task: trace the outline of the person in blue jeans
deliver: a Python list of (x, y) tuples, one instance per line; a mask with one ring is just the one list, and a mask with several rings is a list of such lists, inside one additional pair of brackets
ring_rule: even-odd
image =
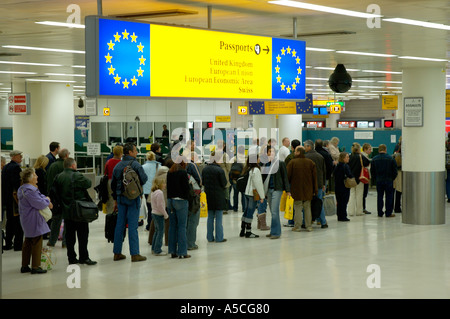
[(264, 183), (264, 187), (268, 205), (272, 215), (270, 233), (265, 236), (274, 239), (278, 239), (281, 235), (281, 226), (279, 209), (281, 197), (284, 190), (290, 196), (290, 185), (288, 181), (285, 162), (280, 161), (276, 156), (274, 147), (267, 146), (267, 158), (261, 157), (261, 161), (263, 165), (261, 170)]
[(372, 159), (371, 168), (371, 176), (376, 180), (377, 196), (377, 211), (379, 217), (383, 217), (384, 213), (383, 211), (384, 203), (384, 196), (386, 196), (386, 207), (385, 213), (386, 217), (396, 217), (393, 213), (394, 197), (394, 193), (393, 182), (397, 176), (398, 173), (396, 161), (392, 156), (388, 155), (386, 145), (380, 144), (378, 150), (379, 154)]
[(164, 220), (169, 218), (166, 209), (166, 205), (163, 191), (166, 187), (166, 183), (164, 177), (156, 177), (153, 182), (150, 196), (152, 208), (153, 222), (155, 227), (155, 231), (153, 235), (152, 244), (152, 253), (157, 256), (163, 256), (168, 254), (164, 253), (161, 248), (162, 246), (162, 240), (164, 233)]
[(147, 182), (148, 178), (142, 167), (136, 159), (138, 152), (135, 145), (132, 143), (126, 143), (123, 148), (123, 152), (124, 156), (121, 161), (115, 167), (113, 171), (113, 176), (111, 182), (112, 195), (118, 208), (118, 214), (114, 237), (114, 244), (113, 248), (114, 256), (114, 261), (121, 260), (127, 258), (122, 253), (123, 238), (126, 225), (128, 223), (128, 234), (130, 253), (132, 257), (132, 262), (145, 261), (146, 257), (140, 255), (138, 231), (138, 220), (140, 211), (141, 199), (142, 194), (134, 199), (129, 199), (123, 195), (123, 187), (122, 182), (124, 169), (129, 163), (139, 177), (140, 184), (143, 185)]
[(186, 170), (187, 159), (176, 159), (174, 163), (169, 170), (167, 176), (167, 195), (170, 212), (169, 217), (169, 231), (168, 250), (172, 258), (189, 258), (192, 256), (187, 253), (187, 236), (186, 232), (189, 204), (189, 179)]
[(203, 169), (202, 174), (203, 185), (207, 200), (208, 206), (207, 231), (207, 238), (208, 242), (225, 242), (222, 220), (223, 215), (223, 211), (227, 209), (228, 204), (228, 200), (225, 195), (225, 188), (228, 183), (223, 169), (219, 164), (223, 157), (221, 153), (218, 157), (215, 152), (211, 152), (210, 161), (207, 166)]

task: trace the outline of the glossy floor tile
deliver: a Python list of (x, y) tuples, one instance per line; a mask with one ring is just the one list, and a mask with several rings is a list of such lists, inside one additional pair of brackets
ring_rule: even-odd
[[(2, 256), (2, 299), (73, 298), (188, 299), (258, 299), (262, 298), (277, 299), (319, 298), (328, 299), (362, 298), (366, 299), (427, 298), (450, 298), (450, 255), (448, 247), (450, 240), (449, 214), (450, 204), (446, 203), (447, 225), (428, 226), (408, 225), (402, 223), (400, 213), (394, 218), (378, 218), (376, 212), (376, 193), (370, 191), (368, 200), (369, 215), (350, 217), (351, 221), (346, 223), (337, 222), (335, 216), (328, 218), (329, 229), (322, 229), (316, 224), (312, 232), (292, 232), (291, 228), (283, 227), (281, 239), (273, 240), (264, 237), (269, 232), (256, 230), (256, 219), (253, 224), (255, 233), (259, 234), (261, 238), (249, 239), (238, 237), (242, 212), (224, 214), (224, 233), (228, 241), (224, 243), (208, 243), (206, 239), (206, 218), (201, 218), (198, 228), (198, 250), (190, 251), (192, 258), (184, 260), (153, 256), (147, 242), (148, 234), (144, 227), (139, 227), (141, 254), (147, 256), (147, 261), (132, 263), (128, 251), (128, 239), (125, 240), (123, 253), (128, 256), (126, 260), (113, 262), (112, 244), (104, 238), (104, 215), (90, 225), (89, 250), (91, 259), (98, 261), (96, 266), (80, 265), (80, 288), (69, 288), (67, 282), (74, 273), (67, 271), (66, 251), (59, 241), (53, 252), (57, 259), (54, 269), (43, 275), (20, 274), (21, 252), (7, 251)], [(287, 223), (282, 216), (282, 225)]]

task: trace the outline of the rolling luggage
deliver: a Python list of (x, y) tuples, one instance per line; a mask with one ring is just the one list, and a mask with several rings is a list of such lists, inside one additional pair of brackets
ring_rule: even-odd
[[(113, 243), (114, 241), (114, 235), (117, 222), (118, 211), (116, 209), (114, 212), (105, 216), (105, 237), (108, 241), (109, 244), (109, 242)], [(125, 240), (126, 231), (126, 227), (124, 230), (124, 238)]]

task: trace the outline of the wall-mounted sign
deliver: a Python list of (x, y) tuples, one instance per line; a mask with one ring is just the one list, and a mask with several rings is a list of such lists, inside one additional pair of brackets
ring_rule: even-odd
[(405, 127), (419, 127), (423, 126), (423, 113), (424, 101), (423, 97), (404, 97), (404, 103), (403, 107), (404, 111), (403, 118)]
[(86, 143), (85, 145), (87, 149), (87, 155), (90, 156), (97, 156), (101, 155), (101, 147), (100, 143)]
[(8, 114), (11, 115), (29, 115), (30, 113), (30, 94), (28, 93), (15, 93), (11, 94), (8, 94)]
[(231, 122), (231, 116), (216, 116), (215, 118), (215, 122)]
[(247, 115), (248, 113), (248, 107), (246, 106), (238, 106), (238, 114), (241, 115)]
[(215, 31), (108, 19), (92, 16), (86, 18), (86, 92), (88, 97), (109, 96), (168, 97), (197, 98), (260, 99), (305, 100), (305, 59), (306, 45), (304, 41)]
[(103, 115), (106, 116), (110, 116), (110, 108), (106, 107), (104, 108), (103, 109)]
[(305, 101), (299, 102), (294, 102), (290, 101), (284, 102), (255, 101), (249, 101), (249, 115), (272, 114), (313, 114), (313, 101), (312, 94), (306, 94), (306, 98)]
[(396, 95), (382, 95), (382, 109), (385, 110), (397, 110), (398, 108), (398, 96)]
[(340, 114), (341, 112), (341, 105), (339, 104), (333, 104), (329, 105), (330, 110), (330, 114)]

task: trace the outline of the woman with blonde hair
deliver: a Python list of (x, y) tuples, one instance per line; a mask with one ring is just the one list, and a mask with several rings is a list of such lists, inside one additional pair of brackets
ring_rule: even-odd
[(37, 159), (34, 165), (35, 173), (37, 174), (38, 178), (38, 188), (42, 195), (47, 195), (46, 171), (45, 169), (49, 162), (49, 159), (44, 155), (40, 155)]
[(361, 173), (362, 167), (366, 167), (370, 165), (370, 161), (366, 157), (361, 155), (361, 148), (360, 144), (355, 142), (352, 146), (352, 152), (350, 156), (348, 164), (352, 173), (356, 180), (357, 186), (350, 189), (350, 196), (348, 204), (348, 211), (350, 216), (359, 216), (364, 215), (363, 210), (364, 182), (363, 184), (359, 179)]

